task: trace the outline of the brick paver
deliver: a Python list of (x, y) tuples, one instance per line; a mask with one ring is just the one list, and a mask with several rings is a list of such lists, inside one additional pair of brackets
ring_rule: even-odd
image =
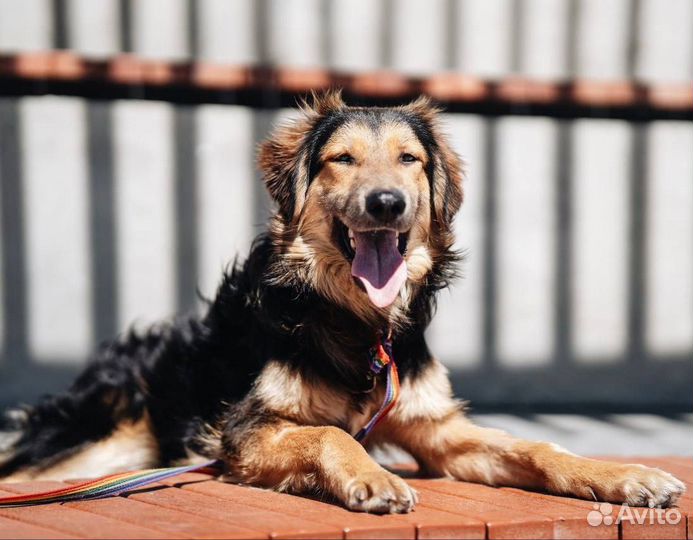
[[(33, 507), (0, 509), (0, 540), (8, 538), (369, 538), (377, 539), (398, 538), (563, 538), (628, 539), (677, 538), (693, 540), (693, 496), (688, 492), (679, 504), (683, 517), (677, 524), (658, 521), (657, 510), (635, 509), (640, 522), (611, 522), (594, 527), (587, 522), (587, 515), (596, 508), (593, 502), (510, 488), (497, 488), (447, 480), (409, 479), (420, 495), (420, 503), (411, 514), (380, 516), (350, 512), (329, 501), (281, 494), (250, 487), (222, 483), (202, 474), (191, 473), (170, 479), (163, 483), (122, 496), (109, 499)], [(608, 457), (615, 461), (641, 463), (662, 468), (678, 476), (693, 490), (693, 459), (672, 456), (658, 458)], [(0, 484), (0, 496), (53, 489), (64, 484), (56, 482)], [(609, 516), (613, 521), (621, 508), (614, 505)]]

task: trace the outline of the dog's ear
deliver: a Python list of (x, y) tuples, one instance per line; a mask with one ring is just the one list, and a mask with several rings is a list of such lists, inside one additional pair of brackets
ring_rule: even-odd
[(259, 147), (257, 162), (270, 195), (277, 204), (282, 218), (287, 222), (291, 221), (296, 205), (296, 195), (302, 146), (305, 134), (310, 128), (310, 121), (303, 115), (298, 118), (276, 127), (270, 135)]
[(439, 117), (440, 109), (436, 108), (427, 97), (421, 97), (405, 107), (406, 111), (420, 119), (427, 127), (432, 139), (430, 142), (432, 165), (430, 173), (432, 177), (431, 181), (433, 214), (442, 227), (447, 228), (451, 226), (454, 217), (463, 202), (463, 191), (462, 182), (464, 174), (463, 162), (450, 145), (440, 126)]
[(445, 136), (436, 128), (434, 132), (437, 142), (437, 149), (434, 153), (433, 190), (433, 208), (435, 217), (446, 228), (450, 227), (453, 219), (460, 208), (464, 198), (463, 185), (464, 169), (462, 160), (450, 146)]
[(299, 214), (305, 200), (308, 184), (307, 144), (313, 131), (325, 117), (345, 107), (340, 91), (331, 91), (320, 95), (312, 93), (310, 101), (302, 102), (299, 109), (300, 113), (298, 117), (276, 127), (267, 139), (260, 145), (258, 155), (258, 166), (262, 174), (269, 193), (278, 205), (281, 217), (288, 223)]

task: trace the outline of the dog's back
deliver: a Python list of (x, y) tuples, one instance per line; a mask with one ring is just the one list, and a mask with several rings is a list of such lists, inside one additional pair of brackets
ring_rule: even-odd
[(254, 346), (257, 322), (247, 302), (256, 272), (260, 272), (269, 251), (266, 239), (260, 238), (243, 268), (235, 268), (224, 277), (215, 302), (210, 303), (204, 318), (182, 318), (155, 326), (143, 333), (132, 331), (119, 339), (101, 346), (91, 359), (87, 368), (64, 394), (43, 398), (38, 404), (11, 409), (0, 415), (0, 479), (15, 481), (34, 478), (53, 479), (106, 474), (125, 470), (172, 464), (189, 459), (195, 452), (211, 455), (213, 443), (207, 435), (211, 425), (219, 415), (224, 404), (241, 399), (247, 393), (262, 362), (261, 346)]

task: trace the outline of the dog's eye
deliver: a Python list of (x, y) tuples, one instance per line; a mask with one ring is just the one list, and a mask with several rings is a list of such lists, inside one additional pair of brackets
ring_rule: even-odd
[(355, 163), (355, 162), (354, 158), (350, 155), (346, 153), (337, 156), (331, 159), (331, 161), (338, 163), (350, 165)]
[(417, 161), (416, 157), (413, 155), (409, 153), (402, 153), (400, 157), (400, 161), (403, 163), (412, 163), (416, 161)]

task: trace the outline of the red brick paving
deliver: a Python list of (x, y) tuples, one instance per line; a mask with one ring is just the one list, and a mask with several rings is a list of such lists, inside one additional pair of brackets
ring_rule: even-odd
[[(509, 488), (496, 488), (446, 480), (409, 480), (420, 493), (420, 502), (413, 513), (402, 515), (377, 516), (350, 512), (329, 502), (276, 493), (249, 487), (221, 483), (201, 474), (188, 474), (168, 480), (162, 484), (117, 498), (33, 507), (0, 509), (0, 540), (8, 538), (379, 538), (442, 539), (447, 538), (584, 538), (620, 539), (679, 538), (693, 540), (693, 494), (687, 493), (679, 506), (684, 518), (677, 524), (657, 523), (655, 510), (635, 509), (644, 520), (642, 524), (626, 522), (595, 527), (587, 524), (587, 514), (595, 509), (593, 502)], [(637, 462), (665, 469), (682, 479), (693, 492), (693, 459), (677, 457), (644, 458), (609, 458), (623, 462)], [(0, 485), (0, 496), (52, 489), (62, 485), (56, 481)], [(614, 518), (621, 508), (614, 505), (610, 517)]]
[(47, 529), (33, 524), (2, 517), (0, 517), (0, 539), (21, 539), (44, 538), (63, 538), (67, 539), (76, 537), (54, 530)]

